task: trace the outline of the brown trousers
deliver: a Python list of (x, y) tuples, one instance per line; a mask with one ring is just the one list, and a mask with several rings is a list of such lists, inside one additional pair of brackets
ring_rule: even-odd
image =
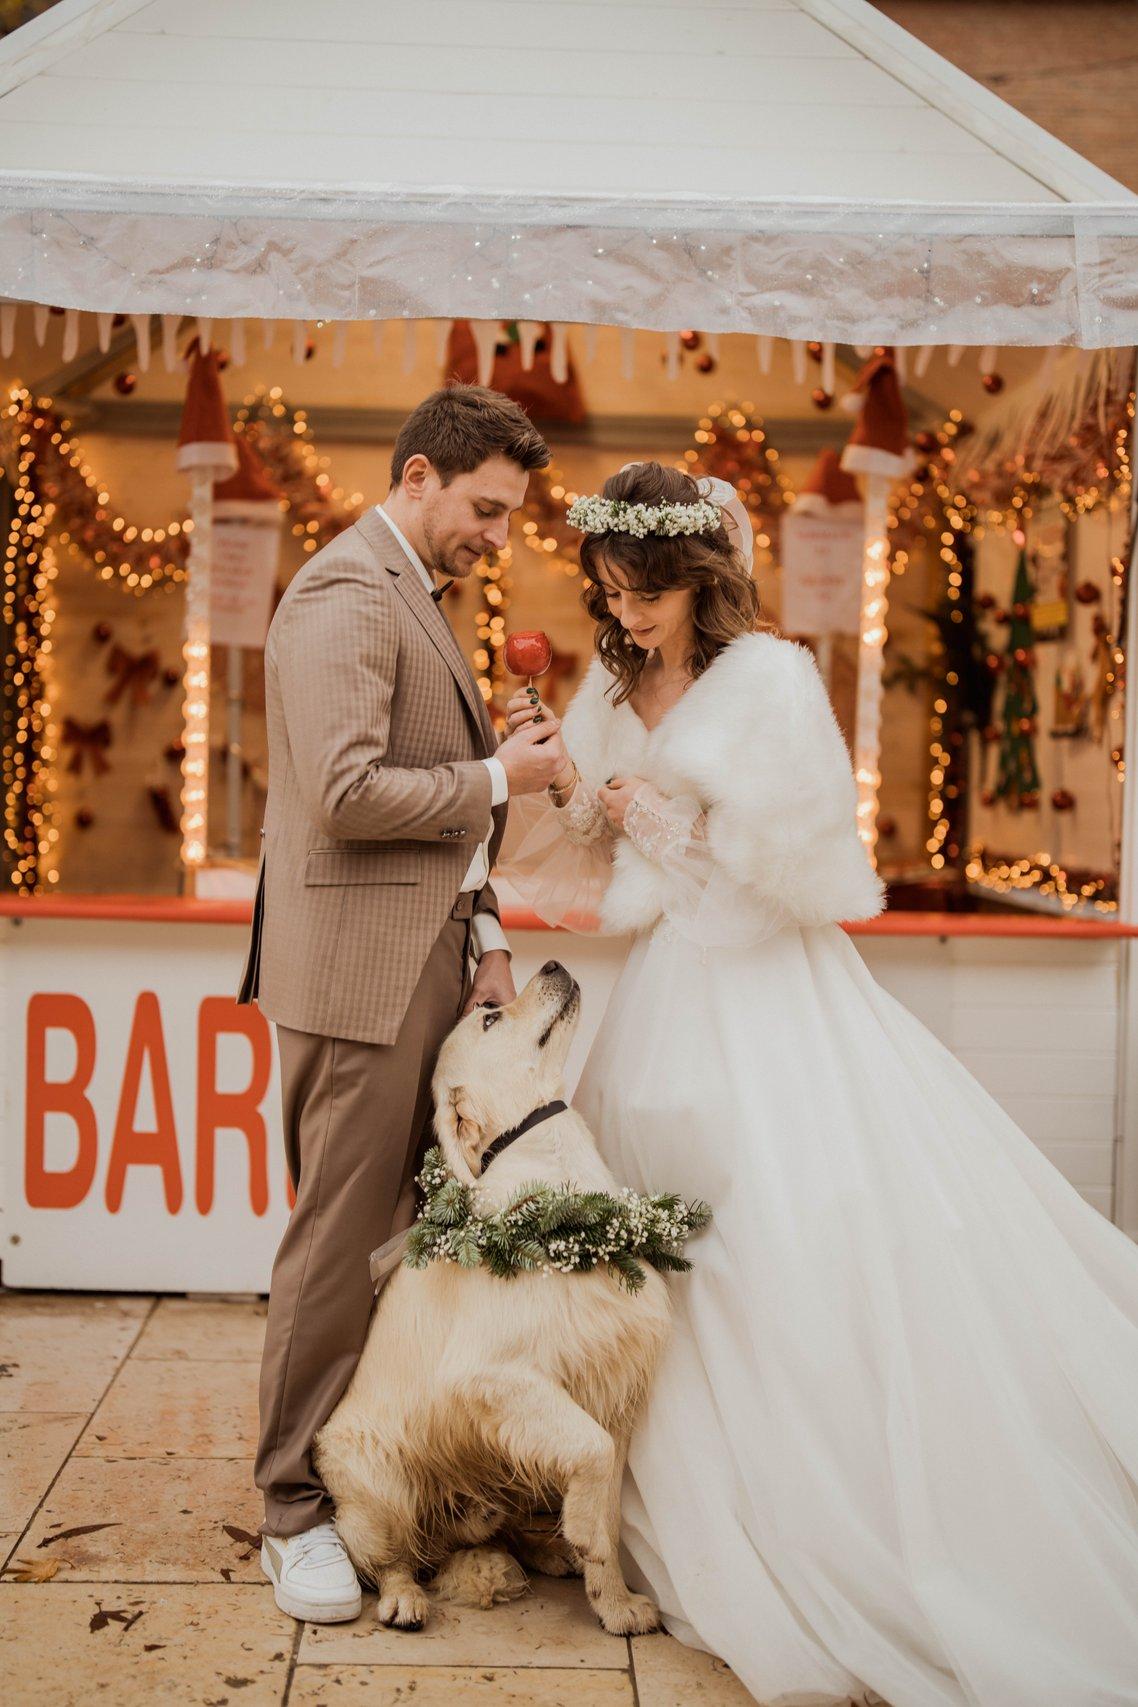
[(277, 1025), (286, 1156), (297, 1198), (273, 1265), (260, 1382), (260, 1437), (253, 1478), (266, 1499), (262, 1533), (292, 1536), (333, 1515), (333, 1505), (313, 1466), (310, 1445), (346, 1388), (363, 1349), (373, 1304), (369, 1259), (372, 1250), (414, 1221), (415, 1179), (431, 1124), (430, 1081), (438, 1048), (459, 1015), (465, 997), (472, 895), (462, 894), (430, 953), (394, 1045), (379, 1045), (315, 1035)]

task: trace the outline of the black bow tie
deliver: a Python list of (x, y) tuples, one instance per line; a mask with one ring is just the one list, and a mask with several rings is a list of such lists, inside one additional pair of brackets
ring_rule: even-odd
[(440, 602), (444, 595), (454, 583), (453, 579), (445, 582), (431, 591), (430, 596), (436, 603)]

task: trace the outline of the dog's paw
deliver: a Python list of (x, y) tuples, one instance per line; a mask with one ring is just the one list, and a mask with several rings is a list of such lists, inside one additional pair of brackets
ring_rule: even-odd
[(475, 1547), (458, 1550), (448, 1557), (433, 1580), (432, 1587), (439, 1599), (461, 1605), (489, 1610), (495, 1605), (519, 1598), (529, 1590), (528, 1578), (518, 1561), (502, 1548)]
[(376, 1609), (377, 1622), (385, 1626), (411, 1631), (421, 1630), (430, 1616), (430, 1600), (422, 1588), (414, 1584), (403, 1583), (379, 1592)]
[(663, 1626), (658, 1606), (647, 1596), (629, 1593), (626, 1598), (602, 1599), (595, 1603), (595, 1610), (604, 1629), (611, 1634), (619, 1636), (639, 1635), (659, 1631)]

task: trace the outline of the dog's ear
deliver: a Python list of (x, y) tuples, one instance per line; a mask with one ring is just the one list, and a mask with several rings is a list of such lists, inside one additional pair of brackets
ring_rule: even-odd
[(483, 1117), (466, 1086), (451, 1087), (436, 1107), (436, 1124), (448, 1164), (455, 1176), (469, 1183), (475, 1183), (477, 1177), (474, 1170), (485, 1143)]

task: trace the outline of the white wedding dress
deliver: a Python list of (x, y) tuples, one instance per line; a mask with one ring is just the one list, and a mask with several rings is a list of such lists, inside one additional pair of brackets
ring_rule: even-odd
[[(615, 1175), (640, 1191), (674, 1190), (711, 1203), (714, 1221), (688, 1248), (694, 1270), (671, 1281), (675, 1328), (632, 1443), (622, 1508), (629, 1580), (656, 1598), (674, 1635), (723, 1657), (758, 1702), (785, 1707), (884, 1699), (895, 1707), (1133, 1707), (1138, 1701), (1138, 1248), (1085, 1202), (944, 1047), (873, 979), (840, 925), (749, 926), (744, 893), (726, 882), (703, 929), (692, 928), (701, 903), (722, 882), (693, 802), (647, 791), (626, 825), (640, 850), (677, 873), (676, 904), (633, 940), (575, 1097)], [(504, 873), (548, 916), (582, 920), (613, 867), (591, 785), (581, 784), (567, 809), (525, 808)], [(596, 762), (663, 784), (660, 742), (628, 705), (596, 710), (593, 735), (610, 716), (612, 740)]]

